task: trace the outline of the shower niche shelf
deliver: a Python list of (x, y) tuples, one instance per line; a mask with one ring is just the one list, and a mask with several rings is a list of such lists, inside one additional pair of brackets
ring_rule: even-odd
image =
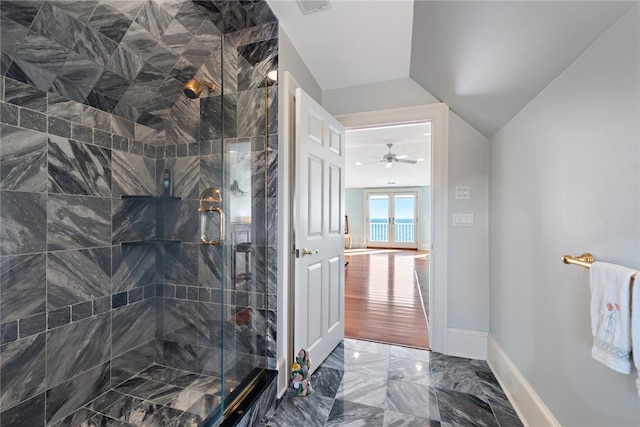
[[(182, 200), (181, 197), (175, 196), (149, 195), (121, 195), (121, 199), (124, 201), (146, 201), (153, 202), (178, 201)], [(129, 246), (152, 245), (163, 245), (180, 244), (182, 240), (172, 239), (150, 238), (151, 239), (139, 240), (132, 240), (119, 242), (121, 246)]]

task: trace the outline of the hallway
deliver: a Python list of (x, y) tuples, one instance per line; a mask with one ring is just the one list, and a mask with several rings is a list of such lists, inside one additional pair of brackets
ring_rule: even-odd
[(387, 249), (354, 249), (345, 251), (345, 260), (348, 264), (345, 271), (345, 337), (424, 349), (429, 349), (429, 341), (428, 304), (424, 304), (421, 295), (428, 296), (428, 273), (429, 263), (427, 251)]

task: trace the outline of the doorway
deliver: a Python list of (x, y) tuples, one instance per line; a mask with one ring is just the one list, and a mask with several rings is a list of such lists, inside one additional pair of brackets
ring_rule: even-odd
[(365, 240), (367, 248), (392, 248), (417, 249), (420, 240), (419, 215), (419, 209), (420, 205), (419, 194), (418, 190), (397, 190), (393, 191), (365, 190), (365, 210), (366, 233)]
[[(449, 109), (444, 103), (434, 104), (340, 115), (335, 117), (348, 129), (353, 129), (391, 123), (411, 123), (429, 121), (433, 124), (432, 143), (432, 156), (438, 159), (431, 170), (432, 186), (429, 210), (431, 214), (430, 229), (429, 284), (430, 346), (433, 351), (447, 354), (447, 208), (448, 120)], [(282, 160), (278, 182), (278, 221), (281, 232), (278, 237), (278, 270), (286, 273), (278, 275), (278, 343), (277, 362), (279, 373), (279, 394), (286, 392), (288, 368), (291, 364), (294, 350), (292, 339), (294, 326), (290, 315), (294, 303), (292, 298), (294, 284), (291, 278), (291, 250), (294, 232), (291, 213), (294, 202), (291, 189), (291, 175), (294, 167), (293, 156), (293, 148), (287, 143), (278, 150)], [(288, 136), (294, 132), (295, 89), (299, 86), (288, 72), (284, 74), (284, 111), (282, 123), (282, 133), (286, 142), (291, 140)], [(354, 226), (350, 222), (350, 230), (353, 234)]]

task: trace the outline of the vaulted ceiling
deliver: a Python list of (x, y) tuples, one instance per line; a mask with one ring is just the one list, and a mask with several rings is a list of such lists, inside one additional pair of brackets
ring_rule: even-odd
[(322, 89), (326, 90), (397, 79), (411, 78), (438, 99), (448, 104), (450, 108), (485, 136), (490, 137), (550, 83), (638, 1), (496, 1), (330, 0), (331, 8), (304, 16), (296, 2), (291, 0), (268, 0), (281, 25)]

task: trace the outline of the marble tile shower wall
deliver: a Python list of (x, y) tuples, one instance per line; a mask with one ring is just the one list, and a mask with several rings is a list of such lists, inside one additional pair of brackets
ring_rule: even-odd
[[(41, 425), (52, 423), (125, 378), (155, 361), (200, 372), (220, 373), (220, 323), (225, 323), (225, 370), (256, 355), (268, 354), (271, 367), (275, 365), (277, 189), (277, 103), (275, 86), (269, 88), (266, 102), (263, 76), (277, 68), (277, 22), (263, 1), (230, 2), (167, 0), (0, 0), (1, 58), (0, 123), (0, 425)], [(197, 218), (193, 221), (199, 190), (221, 182), (220, 168), (224, 146), (238, 140), (252, 141), (253, 269), (266, 273), (235, 288), (224, 288), (225, 306), (221, 305), (222, 284), (234, 282), (218, 273), (220, 264), (232, 258), (231, 250), (198, 246)], [(163, 168), (173, 168), (180, 202), (121, 199), (124, 194), (156, 195)], [(214, 81), (219, 88), (207, 97), (192, 101), (180, 95), (183, 83), (192, 77)], [(120, 246), (121, 241), (176, 237), (184, 243), (164, 246)], [(244, 308), (251, 308), (250, 322), (233, 316)], [(266, 127), (270, 136), (267, 144), (262, 136)], [(267, 126), (263, 112), (269, 106)]]
[(0, 424), (5, 425), (44, 425), (45, 420), (53, 422), (153, 361), (153, 347), (145, 344), (155, 342), (156, 281), (154, 248), (144, 247), (127, 248), (116, 244), (121, 235), (134, 226), (146, 233), (155, 225), (155, 213), (144, 207), (135, 221), (122, 216), (120, 195), (156, 191), (155, 149), (133, 138), (134, 126), (110, 114), (8, 78), (2, 78), (0, 88), (0, 370)]

